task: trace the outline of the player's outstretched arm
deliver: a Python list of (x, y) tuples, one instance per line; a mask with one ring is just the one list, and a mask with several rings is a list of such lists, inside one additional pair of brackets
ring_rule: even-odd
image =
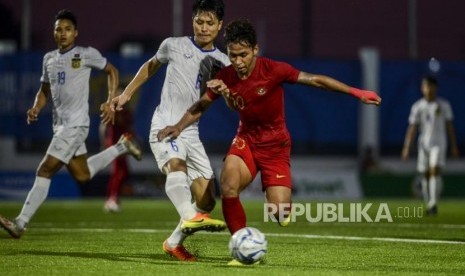
[(416, 135), (417, 129), (417, 125), (415, 124), (410, 124), (407, 130), (404, 142), (404, 145), (401, 154), (401, 159), (405, 161), (408, 160), (411, 146)]
[(41, 83), (41, 85), (36, 95), (33, 106), (27, 112), (27, 124), (29, 124), (33, 122), (38, 120), (38, 116), (42, 108), (46, 105), (47, 101), (48, 98), (51, 92), (50, 89), (50, 84), (46, 83)]
[(159, 141), (161, 141), (168, 137), (168, 138), (173, 139), (177, 138), (183, 130), (193, 123), (200, 119), (201, 115), (206, 111), (213, 101), (206, 92), (202, 97), (189, 108), (180, 120), (179, 122), (172, 126), (168, 126), (158, 132), (157, 137)]
[(454, 127), (452, 121), (447, 121), (446, 123), (446, 127), (449, 139), (450, 149), (451, 147), (451, 153), (452, 157), (457, 158), (460, 156), (460, 153), (457, 145), (455, 132)]
[(298, 77), (297, 83), (303, 84), (316, 87), (339, 92), (345, 93), (353, 96), (359, 99), (366, 104), (373, 104), (378, 105), (381, 103), (381, 99), (375, 92), (371, 91), (358, 89), (347, 85), (337, 80), (327, 76), (323, 75), (319, 75), (307, 73), (301, 71)]
[(121, 95), (114, 97), (111, 101), (110, 107), (112, 111), (118, 111), (123, 109), (123, 107), (131, 98), (146, 81), (151, 77), (158, 71), (162, 64), (154, 57), (144, 63), (140, 68), (134, 77), (128, 85), (121, 94)]
[(111, 100), (116, 96), (116, 91), (119, 81), (119, 73), (116, 67), (114, 67), (111, 63), (107, 63), (106, 68), (105, 66), (104, 71), (107, 75), (108, 94), (108, 98), (106, 102), (101, 104), (100, 109), (101, 113), (100, 117), (103, 124), (107, 124), (110, 123), (114, 124), (114, 113), (110, 107)]

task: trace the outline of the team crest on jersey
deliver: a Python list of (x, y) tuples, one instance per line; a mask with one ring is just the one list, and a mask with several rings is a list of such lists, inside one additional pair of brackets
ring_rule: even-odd
[(81, 64), (81, 59), (79, 54), (75, 54), (72, 60), (72, 67), (73, 69), (77, 69), (80, 68)]
[(193, 54), (191, 53), (184, 53), (184, 57), (187, 59), (189, 59), (193, 57)]
[(232, 143), (234, 144), (232, 145), (235, 145), (237, 149), (241, 150), (245, 148), (246, 144), (245, 140), (239, 137), (235, 137), (237, 138), (234, 138)]
[(263, 95), (268, 91), (263, 87), (257, 89), (257, 94), (261, 96), (262, 95)]

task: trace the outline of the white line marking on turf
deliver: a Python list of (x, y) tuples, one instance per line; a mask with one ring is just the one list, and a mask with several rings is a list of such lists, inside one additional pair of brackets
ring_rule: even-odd
[(413, 243), (420, 243), (443, 244), (456, 244), (465, 245), (465, 242), (461, 241), (436, 240), (428, 239), (420, 239), (398, 238), (372, 237), (343, 236), (325, 235), (319, 235), (297, 234), (282, 234), (268, 233), (267, 236), (282, 237), (306, 238), (311, 239), (322, 239), (343, 240), (347, 240), (370, 241), (394, 242)]
[[(265, 233), (266, 236), (277, 237), (303, 238), (310, 239), (318, 239), (341, 240), (366, 241), (394, 242), (407, 243), (441, 244), (450, 244), (465, 245), (465, 241), (436, 240), (432, 239), (421, 239), (399, 238), (375, 237), (346, 236), (326, 235), (295, 234), (270, 233)], [(98, 233), (107, 232), (120, 232), (143, 233), (169, 233), (173, 230), (159, 229), (124, 229), (92, 228), (33, 228), (36, 230), (46, 232), (100, 232)], [(201, 232), (198, 234), (218, 234), (229, 235), (229, 233), (205, 233)]]

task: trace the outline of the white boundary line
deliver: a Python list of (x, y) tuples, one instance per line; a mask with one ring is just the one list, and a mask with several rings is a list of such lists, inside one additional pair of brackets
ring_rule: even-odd
[[(444, 240), (424, 239), (398, 238), (376, 237), (345, 236), (327, 235), (294, 234), (265, 233), (266, 236), (275, 237), (304, 238), (309, 239), (338, 240), (361, 241), (395, 242), (406, 243), (440, 244), (448, 244), (465, 245), (465, 241), (454, 241)], [(97, 232), (101, 233), (110, 232), (120, 232), (143, 233), (151, 234), (152, 233), (169, 233), (173, 230), (147, 229), (120, 229), (98, 228), (35, 228), (30, 231), (53, 232)], [(214, 233), (215, 234), (229, 235), (229, 233)], [(204, 233), (202, 232), (198, 234), (206, 234), (211, 235), (212, 233)]]

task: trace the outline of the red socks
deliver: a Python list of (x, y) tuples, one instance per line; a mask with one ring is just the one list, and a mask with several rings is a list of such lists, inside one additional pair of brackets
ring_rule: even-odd
[(222, 209), (224, 218), (229, 230), (232, 235), (238, 230), (244, 228), (246, 225), (246, 215), (242, 205), (238, 197), (222, 197)]

